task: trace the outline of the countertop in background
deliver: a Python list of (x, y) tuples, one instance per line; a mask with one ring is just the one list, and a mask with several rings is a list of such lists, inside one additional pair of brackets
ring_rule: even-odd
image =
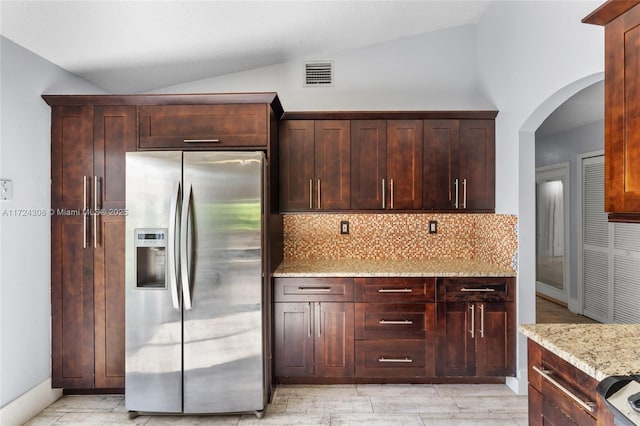
[(298, 260), (284, 260), (274, 272), (273, 277), (506, 277), (516, 277), (516, 272), (509, 268), (505, 268), (484, 262), (462, 259), (447, 259), (413, 260), (404, 259), (394, 260), (330, 259), (302, 259)]

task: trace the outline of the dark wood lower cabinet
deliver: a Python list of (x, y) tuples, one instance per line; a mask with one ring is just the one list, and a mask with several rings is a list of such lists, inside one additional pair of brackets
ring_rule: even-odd
[[(515, 374), (515, 306), (512, 301), (515, 294), (515, 280), (511, 278), (441, 278), (391, 278), (276, 278), (274, 285), (274, 369), (277, 382), (315, 383), (374, 382), (469, 382), (476, 379), (493, 383)], [(468, 302), (450, 301), (463, 298)], [(436, 292), (443, 301), (437, 299)]]
[(354, 371), (354, 308), (352, 302), (287, 302), (274, 304), (274, 353), (275, 363), (274, 368), (275, 376), (283, 382), (292, 377), (305, 377), (336, 378), (353, 377)]
[(533, 426), (546, 425), (578, 425), (582, 426), (613, 425), (614, 419), (601, 397), (596, 392), (598, 381), (531, 340), (528, 340), (528, 372), (529, 424)]

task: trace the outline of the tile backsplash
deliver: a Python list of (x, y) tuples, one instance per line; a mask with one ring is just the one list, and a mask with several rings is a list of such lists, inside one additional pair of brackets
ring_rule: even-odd
[[(479, 260), (510, 268), (517, 269), (517, 217), (513, 215), (483, 214), (284, 214), (284, 255), (286, 259), (333, 259), (344, 258), (367, 259), (424, 259), (457, 258)], [(340, 234), (340, 221), (349, 221), (349, 235)], [(429, 234), (429, 221), (437, 220), (437, 233)]]

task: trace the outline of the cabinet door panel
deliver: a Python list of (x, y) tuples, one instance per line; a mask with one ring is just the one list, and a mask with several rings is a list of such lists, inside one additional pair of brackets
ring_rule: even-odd
[(301, 120), (281, 121), (279, 138), (280, 150), (280, 207), (281, 211), (298, 210), (307, 210), (311, 208), (314, 173), (314, 121)]
[(356, 320), (355, 339), (418, 339), (423, 341), (427, 338), (432, 339), (435, 329), (435, 304), (431, 303), (425, 304), (411, 304), (355, 303)]
[(85, 195), (83, 180), (86, 175), (90, 180), (93, 175), (93, 139), (92, 124), (93, 108), (89, 106), (54, 106), (52, 110), (52, 135), (51, 154), (52, 158), (51, 177), (51, 202), (53, 208), (75, 209), (80, 210), (85, 208), (85, 199), (88, 204), (89, 187)]
[(295, 376), (312, 376), (314, 371), (314, 356), (313, 325), (311, 321), (312, 303), (274, 303), (274, 356), (275, 360), (274, 371), (275, 375), (280, 377)]
[(515, 307), (514, 303), (492, 302), (490, 303), (476, 303), (476, 325), (477, 329), (476, 336), (476, 376), (515, 376)]
[(459, 174), (460, 208), (468, 210), (486, 210), (493, 211), (495, 207), (495, 133), (493, 120), (461, 120), (460, 125), (459, 158)]
[(86, 389), (93, 388), (94, 384), (93, 280), (92, 275), (93, 249), (89, 246), (83, 249), (84, 216), (71, 216), (53, 215), (52, 220), (51, 296), (52, 300), (52, 384), (54, 388)]
[(389, 200), (387, 207), (393, 209), (422, 209), (423, 153), (423, 125), (421, 120), (389, 120), (387, 124), (387, 147), (386, 151), (387, 165), (387, 176), (389, 188)]
[(136, 111), (134, 106), (96, 106), (94, 113), (94, 128), (93, 132), (94, 148), (94, 175), (100, 179), (96, 193), (94, 184), (94, 197), (98, 197), (99, 201), (98, 206), (103, 209), (124, 208), (125, 204), (125, 152), (136, 151)]
[(125, 331), (125, 300), (124, 296), (125, 290), (124, 284), (125, 276), (125, 216), (104, 216), (101, 225), (102, 242), (94, 251), (94, 291), (95, 333), (95, 388), (124, 388), (125, 358), (124, 337)]
[(448, 210), (455, 209), (456, 195), (454, 185), (458, 169), (459, 129), (459, 120), (424, 120), (423, 204), (425, 210)]
[(315, 198), (320, 202), (314, 208), (339, 210), (350, 209), (350, 122), (346, 120), (320, 120), (315, 122), (315, 175), (316, 179), (315, 186)]
[(267, 128), (268, 106), (264, 104), (221, 104), (219, 105), (163, 105), (143, 106), (139, 107), (140, 117), (140, 124), (139, 131), (141, 148), (180, 149), (209, 149), (221, 147), (267, 146)]
[(326, 303), (318, 302), (314, 306), (316, 319), (315, 328), (315, 375), (319, 377), (352, 377), (354, 373), (354, 303)]
[(383, 202), (382, 183), (387, 174), (387, 159), (386, 155), (387, 147), (386, 120), (352, 120), (351, 125), (351, 209), (382, 209), (387, 200)]
[(464, 376), (475, 375), (475, 341), (470, 337), (471, 323), (471, 312), (468, 303), (438, 303), (437, 310), (437, 327), (436, 344), (437, 352), (436, 375), (441, 376)]

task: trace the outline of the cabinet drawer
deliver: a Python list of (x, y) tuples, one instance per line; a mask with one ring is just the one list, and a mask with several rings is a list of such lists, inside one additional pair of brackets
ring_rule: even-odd
[(433, 302), (435, 299), (435, 278), (355, 278), (355, 300), (359, 302), (386, 302), (391, 303), (414, 302)]
[(528, 339), (528, 370), (529, 384), (560, 410), (573, 419), (578, 424), (583, 425), (594, 424), (599, 414), (597, 389), (598, 381), (534, 342)]
[(392, 304), (356, 303), (355, 313), (356, 319), (355, 339), (433, 339), (435, 332), (435, 304)]
[(437, 286), (437, 293), (438, 301), (451, 302), (464, 302), (485, 301), (489, 302), (498, 301), (515, 301), (515, 279), (504, 277), (498, 277), (496, 278), (447, 278), (439, 279)]
[(309, 301), (353, 301), (353, 280), (350, 278), (274, 278), (274, 302)]
[(415, 378), (427, 376), (428, 367), (431, 363), (433, 357), (428, 355), (424, 341), (412, 340), (384, 340), (382, 341), (356, 341), (355, 347), (356, 355), (356, 377), (407, 378), (411, 377)]
[(267, 145), (268, 137), (268, 105), (262, 104), (223, 104), (219, 105), (177, 105), (139, 106), (139, 138), (140, 148), (191, 149), (223, 147), (243, 147), (252, 146), (261, 147)]

